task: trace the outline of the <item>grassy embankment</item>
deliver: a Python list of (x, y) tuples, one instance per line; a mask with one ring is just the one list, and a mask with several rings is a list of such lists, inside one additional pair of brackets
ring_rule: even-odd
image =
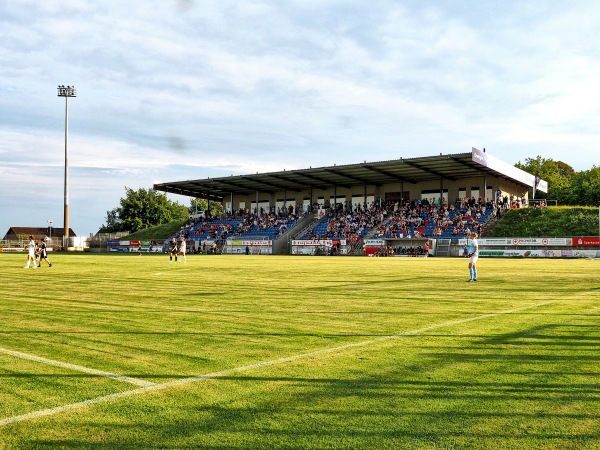
[(505, 213), (501, 220), (494, 228), (490, 234), (494, 237), (543, 237), (578, 236), (597, 236), (599, 232), (599, 212), (597, 207), (566, 207), (528, 208), (510, 210)]

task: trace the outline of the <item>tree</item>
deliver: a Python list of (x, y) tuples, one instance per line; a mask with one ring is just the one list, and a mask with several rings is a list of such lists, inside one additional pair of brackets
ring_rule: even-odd
[[(547, 198), (555, 199), (560, 203), (576, 204), (566, 200), (570, 194), (568, 189), (575, 174), (575, 170), (567, 164), (561, 161), (555, 161), (551, 159), (545, 159), (538, 155), (536, 158), (526, 158), (524, 165), (520, 162), (516, 163), (515, 166), (531, 174), (536, 175), (548, 182), (549, 188)], [(529, 191), (529, 197), (532, 198), (532, 188)]]
[(545, 159), (538, 155), (536, 158), (528, 158), (525, 160), (525, 164), (518, 162), (515, 166), (531, 174), (536, 175), (548, 182), (550, 188), (562, 188), (569, 185), (572, 179), (575, 174), (575, 170), (567, 164), (561, 161), (555, 161), (551, 159)]
[(549, 183), (549, 190), (547, 196), (548, 199), (557, 200), (558, 204), (565, 205), (595, 206), (600, 204), (600, 167), (593, 166), (590, 170), (577, 172), (569, 165), (561, 161), (555, 161), (538, 156), (535, 158), (527, 158), (524, 164), (518, 162), (515, 166), (532, 174), (538, 175)]
[(600, 167), (593, 166), (590, 170), (578, 172), (574, 178), (570, 188), (573, 198), (576, 203), (570, 203), (575, 204), (589, 206), (596, 206), (600, 205)]
[(167, 198), (166, 194), (150, 189), (139, 188), (136, 192), (132, 189), (125, 187), (126, 194), (124, 198), (121, 198), (119, 207), (107, 212), (107, 224), (100, 229), (104, 232), (127, 231), (133, 232), (153, 226), (164, 224), (176, 220), (185, 220), (188, 216), (188, 209), (184, 206)]
[(223, 206), (220, 202), (212, 201), (207, 201), (206, 199), (196, 198), (192, 198), (190, 202), (189, 213), (192, 214), (196, 213), (196, 211), (205, 211), (209, 217), (220, 217), (224, 214), (224, 210)]

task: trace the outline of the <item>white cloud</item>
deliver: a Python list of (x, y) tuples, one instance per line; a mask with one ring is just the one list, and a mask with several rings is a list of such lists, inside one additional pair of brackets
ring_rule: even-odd
[[(0, 49), (0, 174), (0, 200), (14, 202), (10, 192), (15, 183), (26, 186), (21, 204), (35, 204), (42, 188), (56, 209), (55, 218), (60, 217), (64, 147), (64, 100), (55, 96), (57, 84), (76, 84), (79, 96), (70, 102), (70, 160), (73, 176), (73, 196), (82, 202), (79, 218), (84, 233), (94, 231), (101, 224), (106, 210), (116, 206), (125, 185), (149, 187), (156, 179), (168, 180), (327, 165), (466, 151), (473, 145), (483, 147), (510, 163), (538, 155), (563, 160), (580, 171), (598, 163), (598, 95), (595, 87), (600, 71), (597, 42), (600, 32), (600, 12), (591, 1), (571, 3), (531, 0), (511, 3), (467, 2), (400, 3), (387, 0), (287, 1), (180, 0), (155, 3), (77, 0), (73, 2), (14, 0), (0, 4), (0, 22), (5, 38)], [(29, 205), (22, 211), (17, 206), (11, 218), (1, 217), (0, 228), (34, 221)], [(100, 207), (98, 193), (108, 200)]]

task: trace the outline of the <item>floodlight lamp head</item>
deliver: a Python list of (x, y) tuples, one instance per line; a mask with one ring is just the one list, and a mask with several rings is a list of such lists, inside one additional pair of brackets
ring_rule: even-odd
[(77, 93), (75, 87), (69, 85), (65, 86), (63, 85), (59, 85), (58, 88), (58, 96), (65, 97), (76, 97)]

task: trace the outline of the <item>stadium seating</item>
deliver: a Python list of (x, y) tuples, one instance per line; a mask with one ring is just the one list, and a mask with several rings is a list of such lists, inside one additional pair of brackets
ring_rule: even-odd
[(224, 240), (231, 237), (235, 237), (239, 239), (263, 239), (276, 240), (285, 232), (294, 227), (301, 218), (294, 215), (290, 216), (283, 216), (279, 217), (273, 214), (269, 215), (264, 214), (259, 218), (249, 215), (240, 217), (220, 218), (200, 221), (188, 226), (184, 227), (177, 236), (172, 237), (186, 236), (186, 239), (201, 242), (207, 240)]
[(493, 213), (493, 207), (480, 208), (471, 207), (471, 214), (475, 214), (476, 217), (466, 215), (470, 208), (459, 208), (449, 209), (441, 227), (441, 234), (436, 234), (435, 232), (438, 225), (436, 218), (440, 220), (441, 211), (437, 210), (437, 207), (431, 208), (414, 207), (412, 208), (404, 208), (397, 211), (383, 224), (375, 235), (377, 237), (391, 238), (392, 237), (414, 237), (418, 236), (436, 239), (439, 238), (454, 238), (466, 236), (466, 230), (480, 229), (481, 224), (485, 223)]

